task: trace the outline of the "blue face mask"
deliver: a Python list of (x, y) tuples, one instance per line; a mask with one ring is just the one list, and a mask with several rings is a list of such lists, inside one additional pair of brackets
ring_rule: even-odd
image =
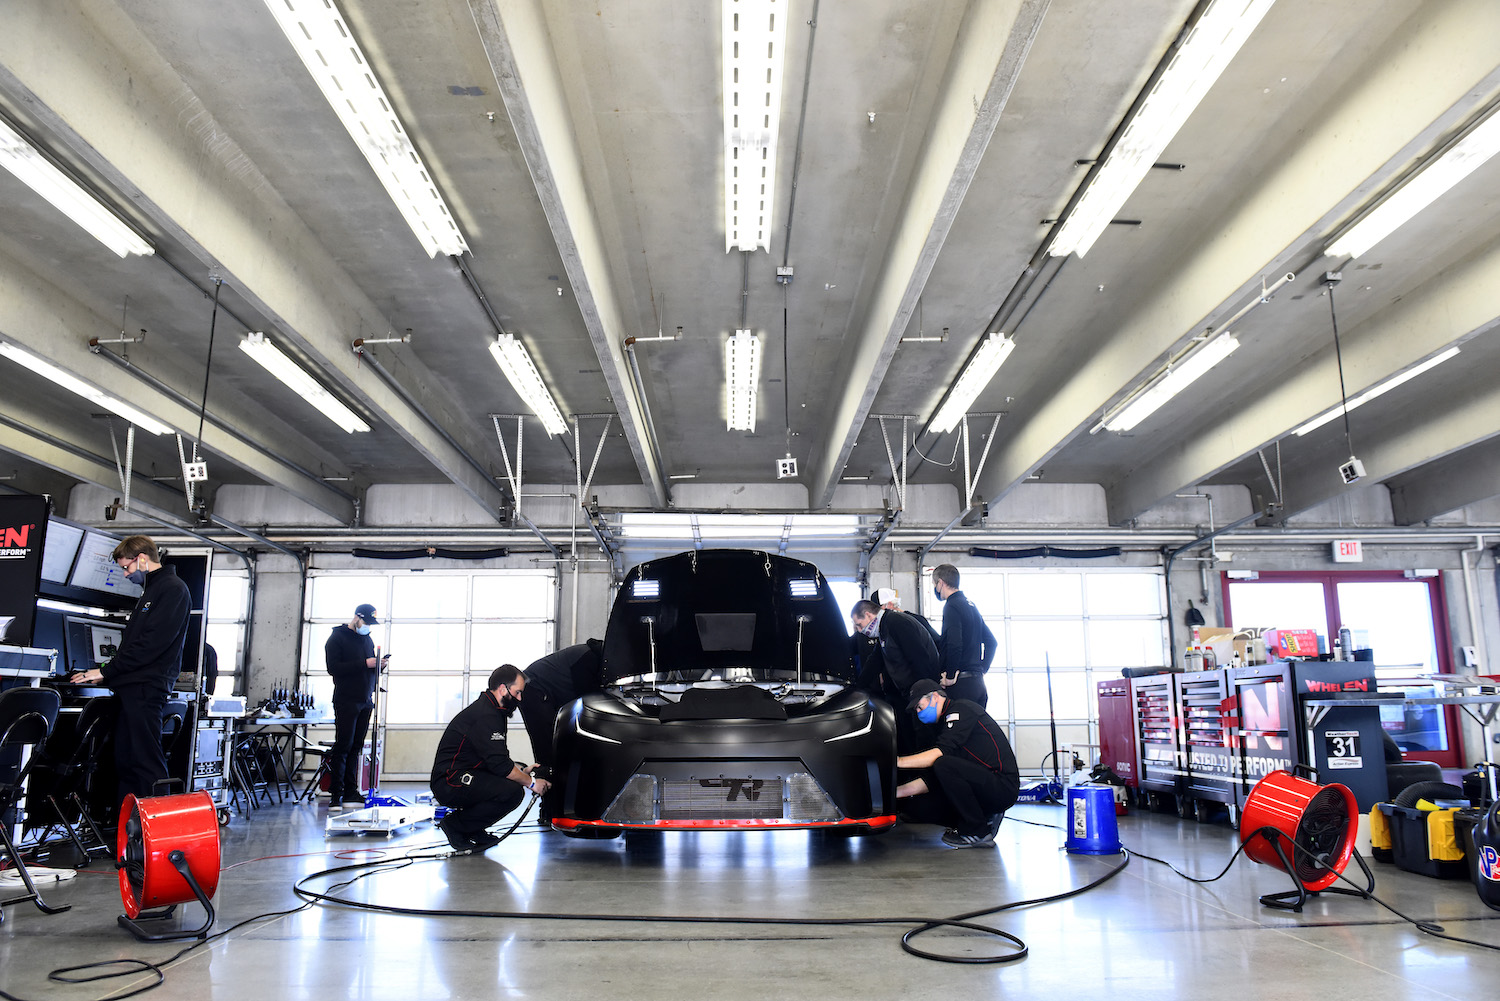
[(932, 724), (936, 722), (938, 717), (938, 707), (934, 704), (929, 704), (919, 710), (917, 716), (919, 720), (925, 724)]
[(126, 574), (127, 580), (138, 586), (143, 586), (147, 574), (143, 571), (135, 570)]
[(357, 633), (362, 636), (368, 635), (371, 631), (371, 627), (367, 625), (362, 625), (356, 628)]

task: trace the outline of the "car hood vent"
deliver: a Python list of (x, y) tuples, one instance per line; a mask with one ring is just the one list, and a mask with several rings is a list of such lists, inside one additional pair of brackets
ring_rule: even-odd
[(787, 718), (786, 710), (770, 692), (753, 685), (741, 685), (727, 688), (689, 688), (678, 702), (662, 705), (659, 718), (663, 721), (714, 719), (750, 719), (783, 720)]

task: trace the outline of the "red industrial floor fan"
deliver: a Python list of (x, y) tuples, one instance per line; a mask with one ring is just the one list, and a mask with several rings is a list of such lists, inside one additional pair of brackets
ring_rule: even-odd
[[(1352, 790), (1341, 784), (1318, 785), (1314, 770), (1298, 764), (1294, 770), (1306, 773), (1307, 779), (1285, 770), (1273, 771), (1254, 786), (1244, 804), (1239, 831), (1245, 853), (1256, 862), (1280, 868), (1291, 876), (1297, 889), (1260, 896), (1261, 905), (1300, 912), (1310, 895), (1325, 891), (1368, 898), (1375, 887), (1373, 874), (1355, 849), (1359, 812)], [(1353, 858), (1368, 879), (1367, 888), (1346, 889), (1333, 886)]]
[[(207, 791), (140, 799), (129, 794), (122, 805), (117, 844), (117, 866), (124, 913), (117, 921), (140, 939), (150, 941), (205, 937), (216, 917), (211, 901), (220, 877), (221, 852), (216, 808)], [(152, 933), (136, 922), (170, 918), (177, 904), (196, 899), (206, 910), (206, 919), (200, 927)], [(164, 908), (148, 912), (146, 908)]]

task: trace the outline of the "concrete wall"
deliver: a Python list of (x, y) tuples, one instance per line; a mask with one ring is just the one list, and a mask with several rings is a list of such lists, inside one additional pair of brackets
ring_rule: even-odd
[[(1500, 544), (1500, 502), (1483, 502), (1433, 520), (1427, 530), (1400, 530), (1393, 523), (1389, 494), (1382, 485), (1359, 488), (1288, 520), (1285, 530), (1261, 531), (1254, 540), (1224, 539), (1218, 547), (1226, 561), (1205, 568), (1206, 546), (1186, 554), (1174, 565), (1169, 599), (1172, 620), (1184, 634), (1183, 618), (1191, 599), (1211, 625), (1223, 623), (1220, 574), (1228, 570), (1284, 571), (1433, 568), (1441, 571), (1453, 663), (1463, 664), (1460, 647), (1475, 646), (1492, 673), (1500, 674), (1500, 583), (1493, 550), (1468, 557), (1471, 571), (1465, 576), (1462, 549)], [(949, 561), (962, 568), (996, 564), (968, 555), (968, 547), (1020, 548), (1034, 543), (1030, 531), (1045, 541), (1073, 531), (1089, 533), (1085, 545), (1120, 544), (1126, 552), (1109, 565), (1161, 566), (1164, 537), (1176, 546), (1251, 513), (1254, 500), (1243, 486), (1204, 486), (1195, 492), (1213, 497), (1212, 520), (1205, 496), (1174, 496), (1139, 516), (1128, 530), (1108, 527), (1103, 489), (1096, 485), (1026, 482), (990, 510), (984, 524), (945, 539), (925, 559), (927, 567)], [(603, 634), (613, 593), (609, 574), (581, 519), (572, 484), (527, 484), (520, 507), (566, 554), (575, 535), (578, 541), (576, 628), (573, 570), (568, 562), (559, 563), (558, 644)], [(300, 578), (295, 559), (268, 552), (257, 557), (257, 587), (247, 668), (250, 697), (262, 696), (274, 679), (291, 677), (298, 662), (301, 612)], [(950, 484), (911, 484), (900, 522), (903, 540), (884, 545), (870, 561), (870, 586), (896, 586), (906, 607), (937, 611), (931, 595), (923, 592), (918, 556), (924, 544), (908, 540), (934, 537), (960, 513), (959, 492)], [(389, 484), (372, 487), (364, 498), (362, 526), (430, 530), (495, 526), (458, 488), (442, 484)], [(270, 487), (223, 485), (214, 496), (215, 512), (247, 526), (333, 528), (330, 519)], [(805, 510), (805, 489), (799, 484), (710, 484), (693, 482), (673, 485), (672, 504), (684, 510)], [(877, 512), (897, 504), (891, 485), (843, 483), (836, 490), (832, 511)], [(97, 524), (113, 493), (85, 485), (70, 491), (68, 517)], [(591, 489), (591, 499), (607, 509), (648, 509), (644, 487), (602, 486)], [(831, 577), (854, 577), (859, 554), (853, 545), (847, 551), (808, 555)], [(1332, 536), (1359, 538), (1366, 534), (1363, 565), (1333, 564), (1328, 541)], [(326, 568), (365, 566), (346, 554), (317, 553), (313, 565)], [(123, 517), (110, 530), (160, 532), (160, 528)], [(535, 567), (539, 555), (530, 551), (494, 565)], [(1012, 566), (1080, 566), (1065, 559), (1006, 562)], [(1477, 749), (1477, 726), (1466, 734), (1471, 757)], [(626, 566), (655, 554), (637, 553), (625, 557)], [(1431, 538), (1437, 530), (1452, 533), (1444, 539)], [(1477, 631), (1469, 612), (1477, 606)], [(1208, 570), (1206, 594), (1201, 569)]]

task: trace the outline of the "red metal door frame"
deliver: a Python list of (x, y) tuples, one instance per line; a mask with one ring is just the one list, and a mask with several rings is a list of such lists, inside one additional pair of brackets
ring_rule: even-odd
[[(1452, 663), (1445, 598), (1440, 577), (1407, 578), (1402, 571), (1371, 570), (1367, 571), (1259, 571), (1256, 580), (1232, 580), (1221, 573), (1221, 591), (1226, 622), (1233, 624), (1230, 583), (1287, 582), (1315, 582), (1323, 584), (1326, 620), (1331, 633), (1335, 632), (1341, 623), (1337, 594), (1337, 583), (1417, 582), (1427, 584), (1432, 618), (1434, 640), (1439, 671), (1452, 674)], [(1444, 751), (1405, 751), (1406, 759), (1433, 761), (1446, 768), (1464, 768), (1462, 727), (1456, 706), (1443, 706), (1443, 713), (1449, 739), (1449, 748)]]

